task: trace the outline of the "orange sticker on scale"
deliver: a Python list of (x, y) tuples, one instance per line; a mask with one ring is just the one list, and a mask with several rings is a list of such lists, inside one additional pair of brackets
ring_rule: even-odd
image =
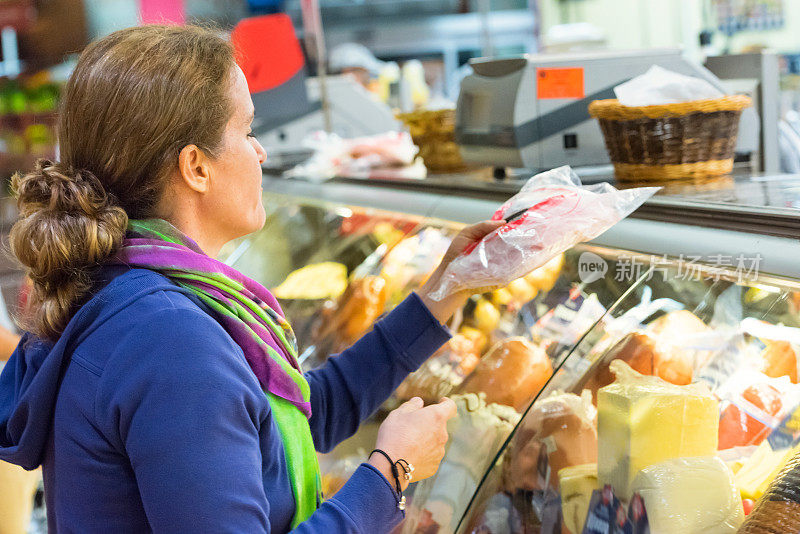
[(578, 99), (585, 98), (584, 75), (584, 69), (580, 67), (573, 68), (537, 68), (537, 99)]

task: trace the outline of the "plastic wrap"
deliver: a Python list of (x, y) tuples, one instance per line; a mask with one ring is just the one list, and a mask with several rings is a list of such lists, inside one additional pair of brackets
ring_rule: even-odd
[(766, 534), (800, 532), (800, 453), (796, 453), (788, 462), (775, 479), (768, 487), (765, 494), (760, 499), (739, 530), (739, 534)]
[(724, 93), (705, 80), (696, 77), (683, 75), (654, 65), (647, 72), (613, 88), (620, 103), (625, 106), (642, 106), (659, 105), (723, 97)]
[(465, 327), (440, 349), (416, 371), (412, 373), (400, 384), (395, 393), (396, 397), (403, 401), (416, 397), (422, 398), (426, 404), (438, 402), (442, 397), (450, 394), (477, 366), (486, 344), (486, 336), (475, 329)]
[(596, 464), (585, 464), (564, 468), (559, 472), (563, 525), (569, 534), (578, 534), (582, 533), (590, 502), (593, 491), (599, 488)]
[(800, 389), (786, 377), (775, 379), (753, 370), (744, 369), (732, 377), (726, 385), (718, 393), (723, 400), (719, 431), (719, 448), (724, 449), (740, 446), (759, 445), (780, 423), (789, 410), (800, 402)]
[(651, 323), (644, 329), (626, 334), (618, 342), (605, 352), (592, 364), (592, 368), (578, 384), (577, 388), (586, 388), (596, 395), (597, 390), (614, 382), (614, 376), (609, 367), (610, 363), (615, 360), (624, 361), (635, 371), (644, 375), (655, 376), (675, 385), (686, 385), (692, 382), (696, 369), (705, 365), (710, 359), (712, 352), (698, 347), (705, 344), (704, 338), (712, 331), (698, 318), (688, 311), (678, 310), (667, 313)]
[(449, 444), (447, 453), (435, 476), (420, 482), (414, 493), (413, 503), (402, 529), (403, 534), (425, 534), (429, 532), (440, 534), (449, 534), (454, 532), (458, 522), (478, 487), (479, 482), (502, 445), (519, 420), (519, 414), (507, 407), (494, 404), (487, 404), (483, 395), (468, 394), (451, 397), (457, 407), (457, 416), (448, 423)]
[(555, 490), (559, 489), (559, 470), (582, 464), (597, 463), (597, 449), (596, 410), (592, 403), (591, 396), (588, 391), (582, 396), (558, 392), (537, 401), (528, 413), (512, 439), (503, 467), (503, 481), (507, 492), (518, 491), (544, 490), (549, 487)]
[(396, 305), (414, 288), (421, 287), (442, 260), (451, 242), (451, 238), (446, 235), (443, 231), (436, 228), (426, 228), (418, 233), (404, 239), (388, 251), (382, 261), (380, 276), (386, 280), (387, 288), (387, 295), (391, 305)]
[(522, 338), (518, 337), (504, 340), (493, 347), (482, 359), (474, 371), (464, 382), (458, 391), (462, 393), (485, 393), (487, 403), (496, 403), (512, 407), (520, 411), (524, 410), (549, 379), (553, 372), (552, 365), (544, 349)]
[(326, 305), (322, 312), (322, 324), (316, 336), (318, 348), (321, 352), (329, 354), (343, 350), (351, 345), (366, 332), (384, 311), (387, 299), (385, 279), (378, 276), (368, 276), (360, 279), (353, 280), (345, 291), (336, 302), (332, 302)]
[(514, 219), (491, 233), (450, 263), (444, 273), (440, 287), (430, 296), (437, 301), (459, 290), (502, 287), (523, 276), (574, 245), (598, 236), (630, 213), (656, 192), (659, 188), (645, 188), (618, 190), (606, 183), (582, 187), (578, 177), (567, 165), (535, 176), (527, 182), (520, 192), (500, 207), (493, 216), (494, 220)]
[(671, 458), (698, 456), (712, 456), (717, 452), (719, 413), (718, 402), (703, 384), (676, 386), (656, 377), (640, 375), (619, 359), (610, 363), (617, 382), (598, 390), (598, 474), (601, 484), (610, 484), (621, 498), (627, 500), (632, 495), (631, 482), (641, 469)]
[(644, 499), (651, 530), (655, 534), (722, 534), (735, 533), (744, 519), (742, 502), (734, 483), (733, 474), (723, 461), (715, 457), (694, 457), (690, 458), (674, 458), (647, 467), (641, 470), (633, 481), (632, 490), (639, 493)]

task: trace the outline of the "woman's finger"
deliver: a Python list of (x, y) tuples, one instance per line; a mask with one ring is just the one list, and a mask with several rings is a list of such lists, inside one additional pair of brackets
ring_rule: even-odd
[(468, 227), (463, 230), (463, 236), (473, 241), (481, 239), (490, 233), (507, 223), (502, 220), (498, 221), (484, 221)]
[(414, 411), (423, 407), (425, 402), (419, 397), (414, 397), (399, 406), (396, 410), (397, 412), (404, 413)]

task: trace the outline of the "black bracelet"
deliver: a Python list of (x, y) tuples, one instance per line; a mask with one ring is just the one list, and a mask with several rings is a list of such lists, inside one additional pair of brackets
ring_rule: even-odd
[(395, 481), (398, 503), (398, 507), (401, 511), (405, 510), (406, 504), (406, 500), (403, 494), (400, 479), (398, 464), (400, 465), (404, 472), (404, 477), (406, 480), (410, 480), (410, 473), (413, 469), (407, 461), (401, 459), (396, 462), (395, 463), (386, 452), (380, 449), (373, 449), (368, 458), (372, 456), (372, 454), (377, 453), (385, 457), (389, 463), (392, 474)]

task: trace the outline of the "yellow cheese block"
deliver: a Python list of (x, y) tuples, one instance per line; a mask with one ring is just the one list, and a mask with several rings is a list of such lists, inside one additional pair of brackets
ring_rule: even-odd
[(701, 456), (713, 456), (717, 451), (719, 415), (718, 402), (705, 387), (699, 385), (677, 386), (655, 377), (639, 375), (623, 362), (616, 360), (610, 366), (618, 378), (616, 382), (598, 390), (598, 477), (601, 485), (610, 484), (621, 499), (628, 500), (632, 496), (631, 483), (639, 471), (651, 465), (671, 458)]
[(18, 466), (0, 461), (0, 534), (26, 534), (33, 506), (33, 498), (41, 476), (39, 471), (29, 472)]
[(571, 534), (580, 534), (583, 530), (585, 520), (587, 516), (592, 493), (595, 489), (599, 489), (597, 474), (597, 464), (584, 464), (564, 468), (559, 471), (560, 489), (562, 506), (563, 524)]
[(723, 461), (715, 457), (694, 457), (690, 458), (675, 458), (649, 466), (641, 471), (633, 481), (632, 490), (639, 493), (644, 500), (651, 532), (655, 534), (735, 534), (744, 520), (742, 502), (734, 484), (733, 475)]
[(800, 446), (790, 449), (773, 450), (767, 441), (763, 441), (753, 454), (743, 464), (740, 469), (736, 471), (735, 478), (736, 485), (740, 492), (742, 499), (758, 500), (765, 492), (770, 482), (776, 478), (778, 474), (792, 457), (800, 451)]

